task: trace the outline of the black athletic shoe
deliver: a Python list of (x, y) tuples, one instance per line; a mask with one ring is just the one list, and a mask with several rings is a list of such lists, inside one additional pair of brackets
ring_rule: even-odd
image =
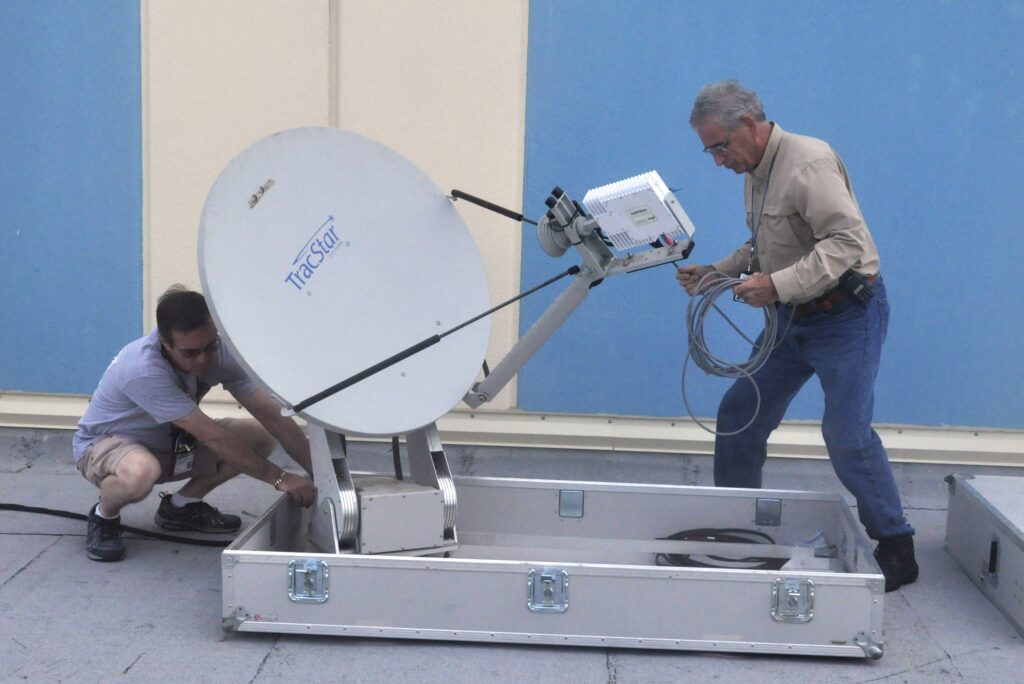
[(121, 541), (120, 517), (109, 519), (103, 518), (96, 514), (96, 505), (88, 513), (86, 546), (87, 556), (93, 560), (107, 562), (119, 561), (124, 557), (125, 549)]
[(178, 509), (171, 504), (171, 494), (161, 493), (161, 502), (154, 518), (156, 525), (164, 529), (180, 531), (194, 531), (213, 534), (224, 533), (233, 533), (241, 527), (241, 518), (234, 515), (221, 513), (217, 508), (211, 506), (203, 501), (188, 504)]
[(903, 585), (913, 583), (918, 578), (919, 568), (916, 562), (912, 535), (906, 534), (898, 536), (880, 539), (874, 554), (876, 560), (885, 578), (885, 592), (891, 592)]

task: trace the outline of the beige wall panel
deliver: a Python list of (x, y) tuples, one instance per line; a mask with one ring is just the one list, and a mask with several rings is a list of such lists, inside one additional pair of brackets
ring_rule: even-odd
[(200, 286), (196, 253), (198, 224), (207, 193), (219, 173), (234, 156), (258, 139), (283, 128), (327, 124), (330, 64), (329, 33), (329, 4), (327, 0), (219, 0), (212, 2), (173, 0), (148, 0), (142, 4), (143, 48), (145, 262), (144, 268), (145, 324), (148, 331), (154, 324), (155, 299), (170, 283), (181, 282), (196, 288)]
[[(528, 0), (339, 0), (338, 7), (338, 125), (380, 141), (410, 159), (445, 191), (457, 188), (516, 210), (522, 206)], [(471, 230), (483, 256), (494, 304), (515, 295), (520, 288), (521, 225), (461, 201), (456, 205)], [(493, 317), (491, 342), (487, 357), (493, 366), (518, 339), (518, 305), (509, 307)], [(513, 382), (488, 407), (505, 409), (515, 403)]]
[[(220, 0), (213, 2), (146, 0), (142, 3), (143, 47), (145, 261), (144, 269), (145, 329), (154, 326), (155, 297), (172, 282), (199, 288), (196, 243), (198, 224), (207, 192), (221, 170), (239, 152), (258, 139), (278, 130), (302, 125), (336, 125), (375, 138), (409, 158), (446, 191), (455, 187), (516, 209), (521, 205), (525, 112), (527, 1), (501, 2), (386, 0)], [(494, 303), (519, 292), (521, 225), (461, 202), (458, 206), (482, 251)], [(518, 339), (518, 306), (513, 306), (494, 317), (488, 359), (493, 365)], [(503, 409), (514, 404), (513, 383), (489, 407)]]

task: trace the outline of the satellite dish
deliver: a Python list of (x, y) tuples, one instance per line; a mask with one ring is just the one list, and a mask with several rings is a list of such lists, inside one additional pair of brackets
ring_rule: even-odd
[[(203, 290), (223, 340), (248, 372), (289, 407), (427, 338), (444, 332), (489, 308), (489, 294), (481, 257), (467, 228), (447, 197), (411, 162), (376, 141), (333, 128), (299, 128), (276, 133), (254, 144), (229, 163), (212, 187), (203, 210), (199, 235), (199, 267)], [(489, 320), (485, 318), (456, 332), (431, 347), (300, 411), (304, 419), (339, 432), (366, 435), (391, 435), (409, 432), (434, 422), (457, 404), (477, 377), (489, 340)]]

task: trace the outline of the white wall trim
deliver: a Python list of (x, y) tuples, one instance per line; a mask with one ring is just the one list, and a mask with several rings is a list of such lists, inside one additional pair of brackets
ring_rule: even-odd
[[(442, 439), (446, 443), (494, 446), (700, 454), (712, 454), (714, 439), (686, 417), (677, 419), (599, 415), (548, 414), (513, 411), (473, 411), (456, 409), (438, 421)], [(1024, 467), (1024, 431), (983, 428), (875, 425), (894, 462)], [(88, 396), (23, 393), (1, 393), (0, 398), (0, 427), (74, 429), (88, 402)], [(818, 422), (785, 422), (773, 435), (769, 445), (770, 456), (781, 458), (827, 458)], [(213, 417), (237, 416), (245, 412), (232, 401), (208, 400), (202, 406)]]

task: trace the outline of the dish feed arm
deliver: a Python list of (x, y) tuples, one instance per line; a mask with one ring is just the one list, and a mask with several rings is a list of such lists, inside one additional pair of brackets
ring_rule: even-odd
[(599, 282), (603, 275), (589, 270), (581, 270), (569, 285), (502, 360), (483, 381), (476, 383), (463, 399), (470, 407), (475, 408), (493, 399), (529, 359), (550, 337), (579, 305), (595, 282)]
[(616, 258), (607, 247), (599, 232), (597, 222), (579, 211), (579, 206), (557, 187), (548, 200), (549, 212), (539, 223), (537, 230), (542, 249), (551, 256), (560, 257), (570, 246), (574, 246), (583, 258), (583, 266), (572, 282), (532, 326), (494, 369), (482, 381), (475, 383), (462, 399), (472, 409), (492, 400), (583, 301), (590, 289), (601, 283), (605, 277), (642, 270), (686, 258), (692, 249), (692, 240), (681, 240), (652, 250), (630, 254), (624, 258)]

